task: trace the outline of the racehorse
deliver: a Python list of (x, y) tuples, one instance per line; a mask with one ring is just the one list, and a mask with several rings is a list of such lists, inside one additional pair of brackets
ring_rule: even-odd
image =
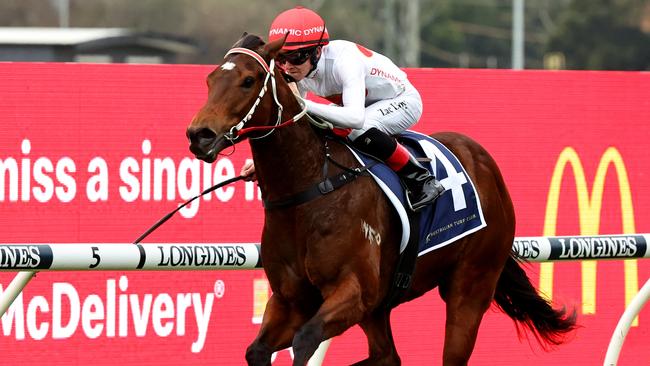
[[(270, 365), (273, 352), (293, 346), (295, 365), (305, 365), (321, 342), (342, 333), (358, 323), (368, 339), (369, 357), (356, 365), (399, 365), (400, 361), (391, 332), (390, 313), (396, 304), (386, 305), (398, 256), (401, 231), (395, 211), (372, 179), (361, 176), (327, 194), (291, 202), (291, 198), (322, 181), (324, 173), (330, 176), (358, 164), (346, 146), (335, 141), (327, 142), (323, 133), (306, 121), (304, 108), (280, 73), (276, 71), (273, 59), (280, 50), (283, 40), (267, 44), (257, 36), (245, 34), (226, 55), (222, 64), (207, 76), (208, 100), (195, 116), (186, 130), (191, 152), (199, 159), (212, 163), (221, 150), (249, 137), (258, 183), (265, 202), (282, 204), (265, 208), (265, 219), (261, 242), (263, 266), (273, 292), (266, 306), (263, 321), (257, 337), (245, 352), (248, 365)], [(487, 226), (451, 244), (418, 257), (410, 287), (397, 303), (414, 299), (437, 287), (446, 305), (445, 341), (442, 358), (444, 365), (466, 365), (473, 350), (482, 316), (494, 300), (500, 309), (534, 335), (542, 345), (560, 345), (575, 326), (575, 311), (555, 307), (537, 293), (512, 251), (515, 228), (514, 208), (499, 168), (487, 151), (468, 137), (455, 133), (440, 133), (432, 135), (459, 158), (476, 187), (482, 203)], [(328, 156), (336, 161), (328, 173), (324, 172)], [(368, 236), (362, 225), (374, 228), (374, 235)]]

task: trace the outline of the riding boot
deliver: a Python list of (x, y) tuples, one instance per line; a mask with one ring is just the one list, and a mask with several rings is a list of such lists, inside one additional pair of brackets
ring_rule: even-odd
[(362, 151), (373, 156), (385, 162), (402, 180), (407, 189), (407, 198), (413, 212), (431, 203), (444, 191), (444, 187), (412, 156), (405, 147), (400, 144), (391, 136), (373, 127), (368, 130), (354, 140), (353, 144)]
[(399, 175), (407, 189), (407, 198), (413, 211), (417, 211), (425, 206), (434, 202), (445, 190), (441, 183), (424, 167), (412, 156), (409, 156), (409, 160), (400, 170), (396, 172)]

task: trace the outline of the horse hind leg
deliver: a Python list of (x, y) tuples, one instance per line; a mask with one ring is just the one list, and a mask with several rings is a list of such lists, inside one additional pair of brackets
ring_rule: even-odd
[(500, 271), (479, 271), (468, 268), (473, 266), (469, 265), (457, 268), (451, 278), (450, 284), (441, 293), (446, 303), (446, 316), (445, 337), (443, 355), (443, 365), (448, 366), (467, 365), (475, 344), (480, 323), (484, 314), (490, 306)]
[(323, 294), (324, 301), (314, 316), (305, 323), (296, 334), (293, 341), (294, 359), (293, 366), (305, 366), (309, 359), (314, 353), (322, 341), (329, 339), (342, 333), (353, 325), (358, 323), (363, 319), (365, 310), (361, 297), (362, 291), (360, 283), (354, 274), (348, 275), (329, 292)]
[(359, 324), (367, 337), (369, 349), (369, 358), (354, 364), (353, 366), (387, 366), (400, 365), (401, 361), (397, 352), (392, 334), (390, 323), (390, 310), (382, 307), (372, 313)]

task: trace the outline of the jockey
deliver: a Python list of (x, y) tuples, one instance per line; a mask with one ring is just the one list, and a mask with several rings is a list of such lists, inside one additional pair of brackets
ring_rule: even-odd
[[(297, 91), (303, 99), (308, 91), (327, 99), (335, 104), (328, 105), (305, 100), (307, 111), (325, 119), (337, 127), (345, 129), (348, 137), (358, 149), (383, 161), (399, 175), (407, 189), (408, 201), (414, 211), (434, 201), (444, 190), (443, 186), (400, 144), (391, 135), (397, 134), (414, 125), (422, 115), (422, 101), (419, 93), (407, 79), (407, 75), (386, 57), (349, 41), (339, 40), (330, 41), (324, 20), (314, 11), (299, 6), (280, 13), (273, 21), (269, 31), (269, 43), (287, 36), (285, 42), (275, 61), (288, 80), (297, 82)], [(242, 168), (242, 175), (253, 174), (252, 166)]]

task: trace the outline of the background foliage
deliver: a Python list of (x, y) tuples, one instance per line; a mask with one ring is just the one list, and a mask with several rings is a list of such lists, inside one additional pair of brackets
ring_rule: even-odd
[[(384, 28), (388, 16), (400, 16), (393, 11), (385, 11), (388, 0), (309, 0), (305, 1), (281, 0), (138, 0), (70, 0), (70, 27), (129, 27), (144, 31), (162, 32), (191, 38), (198, 42), (202, 49), (201, 53), (181, 59), (187, 63), (217, 63), (224, 53), (244, 31), (265, 35), (272, 20), (277, 13), (298, 4), (315, 9), (325, 18), (333, 38), (353, 40), (377, 51), (386, 51)], [(545, 55), (558, 54), (563, 66), (571, 69), (650, 70), (650, 0), (526, 0), (525, 20), (526, 34), (526, 68), (544, 68)], [(420, 65), (424, 67), (510, 67), (511, 47), (512, 0), (419, 0), (420, 52)], [(0, 5), (0, 26), (58, 26), (57, 0), (4, 0)], [(397, 30), (396, 38), (398, 43), (403, 35)]]

